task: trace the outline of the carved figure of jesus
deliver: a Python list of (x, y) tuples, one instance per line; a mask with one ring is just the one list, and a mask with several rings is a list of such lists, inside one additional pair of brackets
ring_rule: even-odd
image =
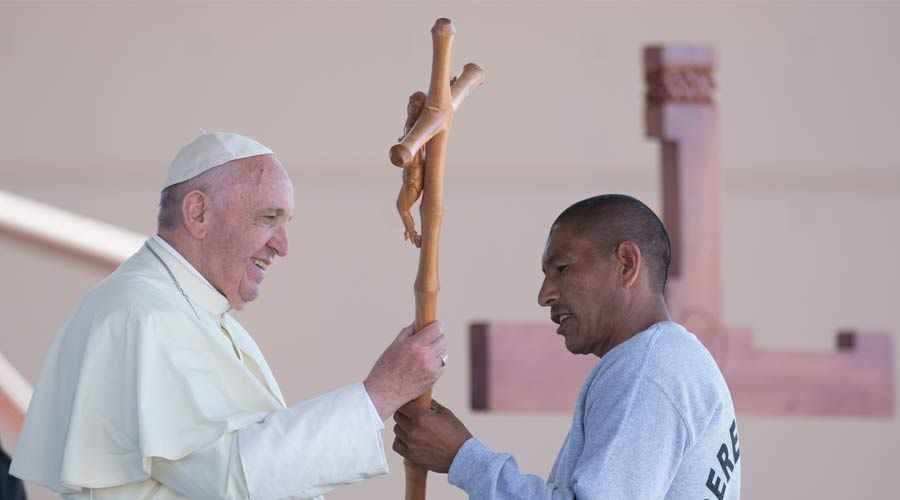
[[(414, 155), (410, 165), (403, 168), (402, 178), (403, 182), (395, 204), (405, 227), (404, 236), (406, 240), (411, 241), (417, 248), (421, 248), (421, 237), (415, 229), (415, 222), (410, 213), (410, 209), (422, 194), (425, 163), (424, 148), (420, 148)], [(425, 93), (420, 91), (414, 93), (410, 96), (407, 111), (407, 118), (403, 129), (403, 133), (397, 140), (402, 141), (415, 124), (424, 108), (426, 97)]]

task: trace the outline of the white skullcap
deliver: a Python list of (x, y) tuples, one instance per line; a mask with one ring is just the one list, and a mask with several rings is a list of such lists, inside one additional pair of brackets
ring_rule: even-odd
[(235, 133), (219, 132), (208, 132), (201, 135), (185, 146), (177, 153), (168, 170), (163, 189), (173, 185), (193, 178), (208, 170), (233, 160), (267, 154), (275, 154), (269, 148), (250, 138)]

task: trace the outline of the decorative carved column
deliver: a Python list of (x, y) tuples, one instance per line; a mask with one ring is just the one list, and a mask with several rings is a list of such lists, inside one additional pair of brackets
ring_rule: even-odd
[(647, 86), (645, 116), (647, 135), (661, 140), (663, 192), (662, 218), (667, 228), (672, 246), (672, 259), (666, 291), (666, 299), (674, 319), (699, 335), (711, 335), (720, 328), (722, 309), (721, 220), (721, 182), (718, 159), (718, 113), (713, 100), (715, 53), (709, 46), (650, 46), (644, 50), (645, 77)]

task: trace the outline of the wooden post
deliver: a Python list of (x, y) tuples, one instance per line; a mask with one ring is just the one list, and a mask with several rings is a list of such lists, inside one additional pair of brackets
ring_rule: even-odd
[[(443, 215), (443, 188), (444, 166), (448, 137), (456, 109), (470, 92), (484, 82), (483, 70), (475, 64), (467, 64), (462, 74), (451, 82), (450, 73), (451, 47), (455, 30), (450, 20), (442, 18), (436, 21), (431, 31), (433, 42), (433, 58), (429, 91), (417, 120), (400, 143), (390, 148), (390, 159), (394, 165), (405, 168), (416, 166), (423, 169), (420, 210), (422, 230), (418, 271), (414, 286), (415, 296), (415, 325), (417, 330), (436, 320), (437, 298), (440, 289), (438, 271), (438, 254), (440, 227)], [(424, 500), (427, 471), (405, 460), (406, 480), (406, 500)], [(419, 406), (431, 408), (431, 390), (416, 399)], [(418, 165), (417, 154), (424, 145), (425, 151), (424, 166)]]

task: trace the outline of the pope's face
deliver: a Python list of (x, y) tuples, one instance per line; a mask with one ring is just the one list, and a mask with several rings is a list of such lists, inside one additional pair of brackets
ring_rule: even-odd
[(213, 201), (210, 229), (207, 235), (204, 267), (209, 280), (228, 300), (232, 308), (241, 309), (244, 304), (257, 298), (261, 284), (275, 256), (286, 256), (288, 252), (288, 241), (286, 224), (292, 217), (294, 208), (292, 183), (277, 158), (272, 155), (261, 155), (242, 160), (244, 173), (237, 175), (234, 184), (224, 189), (222, 201)]
[(542, 267), (545, 276), (537, 299), (541, 305), (550, 308), (551, 320), (559, 325), (557, 333), (565, 338), (566, 347), (571, 353), (603, 355), (612, 347), (621, 323), (622, 303), (618, 290), (615, 270), (617, 266), (612, 249), (599, 249), (595, 242), (578, 236), (571, 224), (564, 222), (551, 228), (542, 259)]

